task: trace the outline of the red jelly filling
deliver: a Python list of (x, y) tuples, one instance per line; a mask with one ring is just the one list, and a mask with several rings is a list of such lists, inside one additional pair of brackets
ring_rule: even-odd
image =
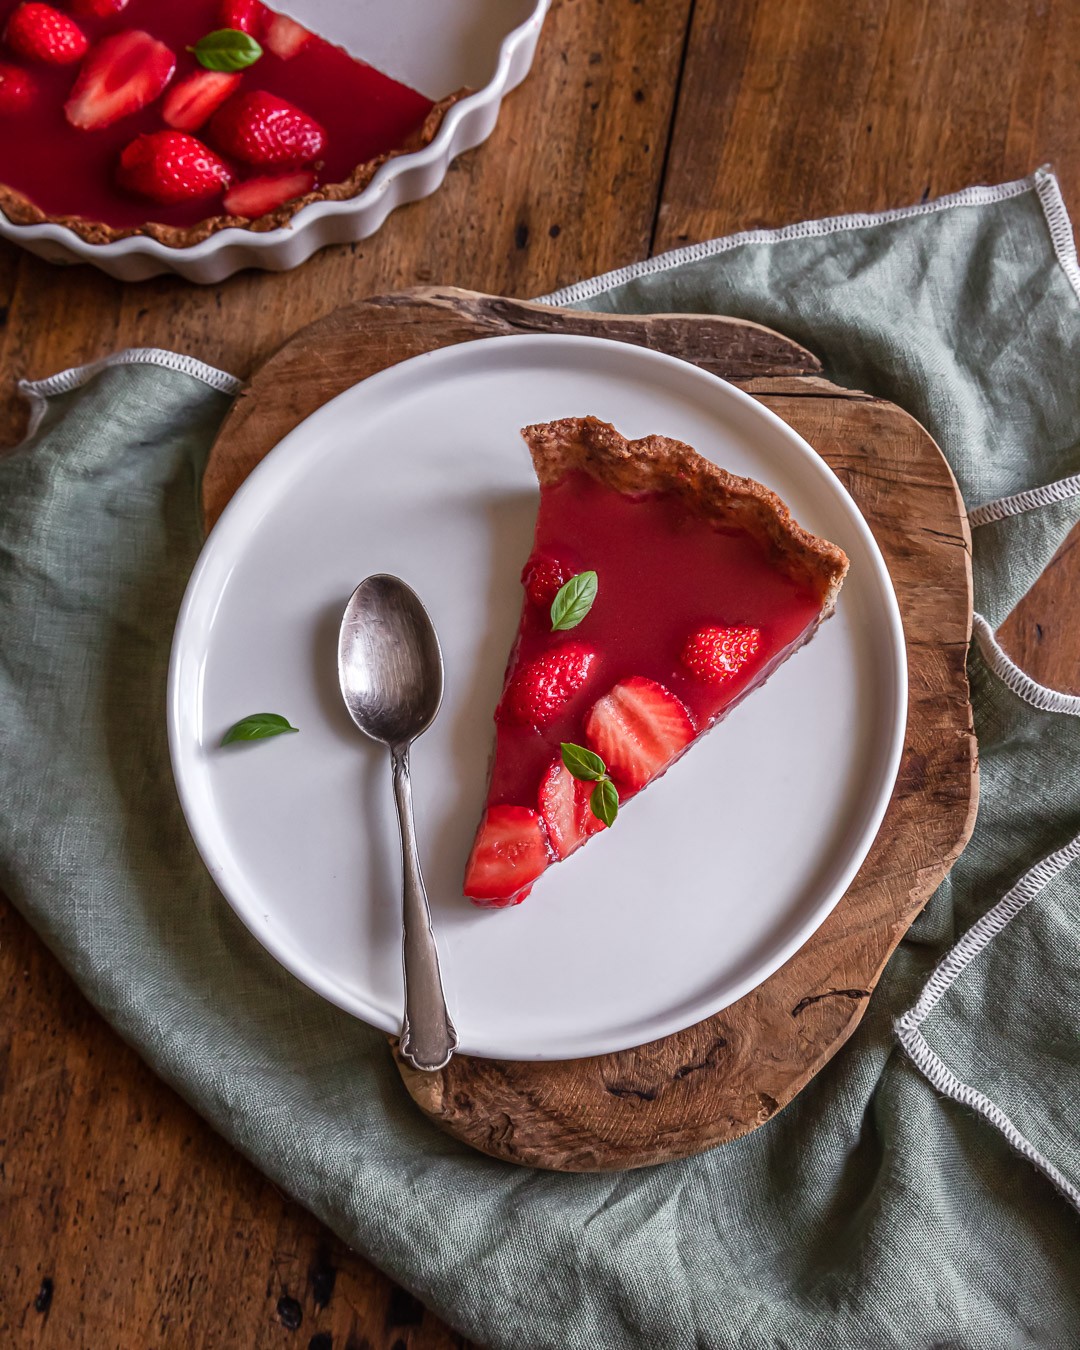
[[(169, 91), (202, 67), (187, 49), (224, 24), (222, 0), (132, 0), (119, 12), (105, 18), (90, 12), (90, 6), (57, 0), (56, 8), (73, 18), (90, 43), (84, 60), (58, 65), (30, 58), (0, 42), (0, 65), (17, 71), (32, 84), (33, 98), (0, 102), (0, 182), (20, 192), (48, 216), (78, 216), (117, 228), (137, 227), (148, 221), (184, 228), (224, 212), (223, 193), (165, 205), (124, 190), (116, 182), (121, 153), (141, 133), (168, 131), (162, 110)], [(430, 100), (314, 35), (286, 60), (264, 47), (262, 57), (241, 72), (239, 92), (264, 91), (288, 101), (321, 126), (327, 134), (317, 162), (264, 166), (238, 163), (214, 143), (209, 123), (190, 132), (223, 156), (237, 182), (306, 169), (314, 172), (317, 186), (342, 182), (360, 165), (403, 144), (419, 128), (433, 105)], [(144, 30), (175, 53), (176, 70), (162, 96), (108, 126), (86, 131), (70, 125), (63, 110), (84, 62), (91, 60), (101, 39), (131, 29)], [(0, 27), (4, 27), (21, 0), (0, 0)], [(258, 203), (266, 194), (249, 194)]]
[[(484, 905), (521, 901), (539, 872), (540, 841), (546, 840), (548, 861), (564, 857), (602, 825), (587, 809), (590, 787), (559, 773), (560, 743), (580, 744), (602, 756), (621, 802), (631, 797), (772, 672), (798, 646), (819, 619), (821, 598), (780, 571), (764, 546), (744, 531), (719, 528), (695, 515), (675, 496), (664, 494), (623, 495), (577, 472), (542, 490), (533, 551), (524, 573), (525, 603), (496, 718), (496, 741), (485, 815), (466, 879), (466, 893)], [(587, 570), (597, 572), (598, 592), (588, 615), (569, 632), (551, 632), (550, 602), (560, 580)]]

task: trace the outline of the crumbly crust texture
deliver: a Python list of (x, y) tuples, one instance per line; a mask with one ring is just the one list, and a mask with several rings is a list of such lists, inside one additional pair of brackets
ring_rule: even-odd
[(832, 613), (849, 564), (843, 549), (799, 527), (784, 502), (773, 492), (753, 479), (733, 475), (713, 464), (685, 443), (655, 434), (631, 442), (609, 424), (590, 416), (527, 426), (522, 431), (541, 486), (554, 485), (572, 471), (582, 471), (622, 494), (660, 492), (677, 494), (694, 513), (724, 528), (742, 528), (765, 545), (780, 568), (821, 598), (821, 620)]
[(256, 219), (225, 215), (208, 218), (188, 227), (176, 227), (150, 221), (140, 226), (119, 228), (77, 216), (50, 216), (42, 211), (20, 192), (0, 182), (0, 209), (10, 222), (22, 225), (52, 223), (68, 228), (87, 243), (104, 244), (135, 236), (149, 237), (169, 247), (186, 248), (203, 241), (220, 230), (235, 227), (264, 233), (284, 226), (303, 208), (316, 201), (345, 200), (358, 195), (370, 182), (377, 170), (388, 160), (422, 149), (434, 139), (450, 107), (473, 91), (463, 88), (433, 106), (423, 124), (402, 146), (360, 165), (341, 183), (324, 185)]

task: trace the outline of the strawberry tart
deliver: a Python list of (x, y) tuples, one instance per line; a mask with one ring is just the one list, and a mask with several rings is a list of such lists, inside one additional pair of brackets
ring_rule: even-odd
[(587, 417), (528, 427), (523, 431), (541, 487), (533, 550), (523, 570), (524, 604), (495, 717), (496, 735), (487, 799), (466, 869), (464, 893), (479, 905), (503, 907), (521, 902), (542, 873), (606, 829), (623, 828), (620, 811), (807, 641), (834, 608), (849, 562), (840, 548), (800, 528), (780, 498), (759, 483), (727, 473), (684, 444), (658, 435), (628, 442), (609, 424)]
[(142, 234), (175, 247), (187, 247), (226, 227), (275, 229), (312, 201), (346, 199), (360, 193), (386, 158), (418, 149), (432, 139), (456, 93), (438, 104), (254, 0), (11, 0), (0, 0), (0, 210), (17, 225), (53, 221), (94, 244)]

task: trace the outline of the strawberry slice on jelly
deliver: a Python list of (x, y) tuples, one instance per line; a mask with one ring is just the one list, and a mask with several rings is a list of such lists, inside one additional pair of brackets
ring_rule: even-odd
[(173, 129), (185, 131), (197, 131), (239, 87), (242, 78), (240, 73), (200, 69), (175, 84), (164, 98), (161, 111), (163, 120)]
[(176, 70), (176, 57), (170, 48), (144, 31), (132, 29), (104, 38), (87, 55), (65, 107), (65, 116), (71, 125), (85, 131), (105, 128), (149, 105), (162, 93)]
[(313, 38), (313, 34), (296, 21), (283, 14), (274, 14), (266, 25), (263, 40), (267, 49), (281, 60), (289, 60), (296, 56)]
[(589, 803), (595, 784), (575, 778), (560, 758), (552, 763), (541, 782), (538, 801), (540, 813), (545, 825), (552, 851), (559, 860), (566, 858), (584, 843), (588, 837), (606, 826), (593, 812)]
[(294, 173), (253, 178), (235, 184), (225, 195), (224, 206), (228, 214), (254, 219), (271, 212), (288, 202), (309, 192), (315, 187), (316, 175), (311, 170), (302, 170)]
[(585, 720), (585, 733), (588, 746), (603, 759), (612, 778), (619, 787), (630, 792), (638, 791), (663, 772), (694, 739), (695, 729), (690, 714), (679, 698), (658, 682), (642, 677), (632, 677), (618, 683), (592, 707)]
[(493, 907), (508, 907), (524, 900), (535, 881), (548, 866), (550, 858), (545, 827), (537, 812), (521, 806), (497, 805), (488, 809), (481, 823), (467, 864), (464, 887), (466, 895), (478, 904)]

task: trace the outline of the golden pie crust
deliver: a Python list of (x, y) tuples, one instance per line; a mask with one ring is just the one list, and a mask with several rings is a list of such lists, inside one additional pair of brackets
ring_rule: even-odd
[(316, 201), (345, 200), (358, 195), (370, 182), (377, 170), (388, 160), (423, 149), (435, 138), (450, 107), (470, 93), (471, 89), (461, 89), (433, 105), (421, 127), (401, 146), (358, 166), (344, 182), (322, 186), (256, 219), (225, 215), (208, 218), (188, 227), (170, 226), (150, 221), (140, 226), (119, 228), (73, 215), (53, 216), (42, 211), (20, 192), (0, 183), (0, 209), (11, 222), (22, 225), (53, 223), (71, 230), (87, 243), (100, 245), (135, 236), (149, 237), (170, 247), (181, 249), (201, 242), (222, 229), (243, 228), (260, 233), (283, 227), (303, 208)]
[(661, 492), (679, 496), (693, 513), (722, 527), (743, 529), (765, 546), (776, 565), (800, 585), (808, 587), (821, 601), (820, 622), (832, 613), (850, 561), (841, 548), (799, 527), (784, 502), (773, 492), (753, 479), (733, 475), (713, 464), (685, 443), (656, 434), (628, 441), (611, 425), (590, 416), (527, 426), (522, 431), (541, 486), (554, 485), (572, 471), (581, 471), (622, 494)]

